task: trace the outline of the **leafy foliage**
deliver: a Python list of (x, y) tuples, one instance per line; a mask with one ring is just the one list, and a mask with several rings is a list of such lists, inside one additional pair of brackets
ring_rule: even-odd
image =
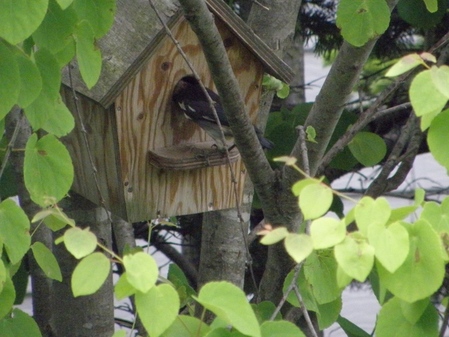
[[(0, 87), (0, 135), (4, 132), (4, 118), (15, 104), (22, 108), (34, 131), (26, 144), (24, 171), (25, 183), (33, 201), (43, 208), (32, 220), (55, 231), (70, 226), (55, 243), (63, 244), (73, 256), (80, 260), (72, 275), (71, 284), (74, 296), (87, 296), (99, 290), (111, 272), (112, 262), (123, 265), (124, 271), (115, 287), (115, 296), (120, 299), (134, 294), (138, 313), (143, 324), (152, 337), (191, 336), (191, 330), (202, 336), (305, 336), (296, 326), (281, 319), (279, 314), (270, 319), (276, 309), (275, 303), (250, 304), (244, 292), (234, 285), (224, 282), (209, 282), (196, 294), (179, 268), (172, 266), (167, 280), (160, 278), (157, 266), (153, 258), (141, 250), (120, 256), (107, 250), (89, 229), (80, 229), (56, 204), (68, 193), (74, 174), (70, 156), (60, 139), (74, 128), (74, 118), (60, 97), (61, 69), (76, 57), (82, 77), (89, 88), (95, 86), (101, 71), (101, 53), (95, 41), (108, 32), (113, 20), (116, 3), (112, 0), (4, 0), (0, 4), (0, 76), (5, 84)], [(319, 179), (306, 176), (292, 187), (306, 221), (302, 233), (290, 233), (286, 228), (266, 226), (261, 243), (274, 245), (282, 240), (288, 253), (297, 264), (285, 281), (286, 298), (294, 306), (306, 308), (317, 313), (319, 328), (325, 328), (337, 321), (350, 336), (368, 336), (365, 332), (339, 315), (342, 307), (341, 292), (352, 280), (363, 281), (377, 277), (377, 293), (382, 306), (376, 329), (377, 336), (438, 336), (438, 314), (430, 299), (442, 284), (448, 258), (449, 212), (449, 197), (439, 204), (424, 201), (424, 193), (418, 194), (414, 206), (393, 210), (385, 199), (362, 198), (347, 215), (337, 220), (326, 216), (335, 197), (346, 197), (333, 190)], [(412, 3), (401, 0), (397, 13), (410, 24), (398, 23), (397, 15), (391, 16), (386, 1), (362, 0), (343, 0), (339, 2), (336, 19), (334, 0), (304, 1), (305, 6), (318, 5), (309, 14), (317, 20), (326, 20), (320, 42), (330, 36), (329, 45), (338, 46), (343, 39), (356, 46), (361, 46), (380, 34), (395, 36), (420, 32), (408, 24), (421, 28), (435, 27), (443, 20), (448, 2), (433, 0), (417, 0)], [(0, 202), (0, 332), (6, 336), (41, 336), (36, 324), (30, 316), (12, 307), (18, 295), (12, 279), (17, 272), (26, 253), (31, 250), (39, 266), (48, 277), (58, 281), (62, 279), (61, 271), (52, 252), (40, 242), (31, 245), (30, 222), (21, 207), (10, 198)], [(443, 110), (449, 99), (449, 67), (433, 65), (436, 59), (428, 53), (414, 54), (402, 57), (386, 76), (395, 77), (422, 66), (426, 68), (414, 77), (409, 90), (410, 100), (417, 116), (421, 117), (421, 128), (428, 131), (428, 142), (432, 154), (449, 170), (447, 147), (448, 110)], [(283, 110), (270, 116), (270, 137), (281, 145), (270, 156), (288, 153), (296, 141), (295, 125), (303, 124), (311, 105), (304, 104), (290, 110)], [(355, 165), (354, 158), (367, 167), (380, 163), (386, 153), (385, 143), (374, 134), (362, 131), (353, 138), (345, 159), (347, 167)], [(180, 306), (191, 305), (195, 301), (217, 316), (211, 325), (193, 317), (179, 314)], [(285, 97), (288, 93), (288, 87), (272, 78), (266, 78), (265, 85), (276, 88), (279, 96)], [(405, 217), (419, 208), (423, 210), (415, 222), (405, 222)], [(354, 120), (353, 116), (341, 121), (339, 137)], [(309, 127), (306, 141), (315, 142), (315, 129)], [(312, 23), (304, 21), (304, 31), (315, 34)], [(284, 165), (294, 166), (296, 159), (283, 158)], [(430, 12), (421, 20), (422, 5)], [(356, 231), (349, 232), (347, 226), (354, 221)], [(125, 336), (124, 331), (116, 331), (115, 337)], [(335, 23), (341, 28), (342, 38), (338, 32)]]

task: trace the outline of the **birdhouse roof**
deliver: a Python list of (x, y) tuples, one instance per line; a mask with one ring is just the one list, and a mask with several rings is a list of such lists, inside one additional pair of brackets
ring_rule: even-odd
[[(72, 82), (75, 89), (86, 96), (106, 107), (110, 105), (142, 67), (151, 57), (159, 43), (167, 36), (155, 12), (150, 6), (148, 0), (118, 0), (114, 25), (107, 35), (98, 41), (98, 47), (102, 50), (103, 63), (100, 78), (96, 85), (90, 90), (85, 86), (78, 71), (72, 71)], [(293, 76), (293, 72), (231, 9), (228, 5), (221, 0), (207, 0), (207, 5), (214, 15), (222, 20), (225, 24), (258, 59), (264, 66), (266, 72), (289, 84)], [(183, 16), (179, 3), (175, 0), (156, 0), (155, 4), (165, 23), (171, 28)], [(70, 86), (67, 66), (63, 73), (63, 84)]]

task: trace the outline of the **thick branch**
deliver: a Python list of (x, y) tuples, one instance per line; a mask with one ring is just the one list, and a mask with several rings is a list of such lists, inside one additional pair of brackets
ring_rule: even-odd
[[(330, 139), (341, 116), (346, 101), (351, 93), (368, 58), (377, 40), (377, 38), (371, 40), (361, 47), (355, 47), (346, 42), (344, 42), (320, 91), (306, 121), (305, 126), (311, 126), (315, 128), (317, 136), (316, 139), (317, 143), (313, 143), (309, 145), (309, 159), (311, 175), (315, 175), (320, 162), (329, 143)], [(291, 155), (297, 158), (301, 158), (301, 152), (300, 141), (298, 140), (294, 147)], [(388, 3), (391, 10), (397, 2), (396, 0), (389, 0)], [(294, 174), (290, 169), (285, 172), (290, 175)]]
[[(396, 189), (404, 180), (412, 167), (415, 158), (418, 152), (419, 147), (422, 140), (422, 133), (419, 126), (418, 118), (413, 114), (411, 114), (407, 123), (403, 128), (401, 134), (383, 167), (380, 173), (368, 188), (366, 195), (377, 197), (386, 192)], [(390, 177), (390, 174), (399, 163), (400, 164), (395, 174)]]
[(356, 134), (371, 122), (383, 116), (403, 110), (410, 109), (411, 105), (410, 103), (405, 103), (380, 111), (375, 111), (393, 91), (397, 89), (401, 81), (397, 81), (380, 97), (374, 103), (371, 107), (363, 112), (358, 119), (345, 133), (331, 148), (323, 157), (317, 169), (317, 175), (322, 174), (329, 164), (335, 157), (339, 153), (346, 147)]
[(204, 1), (198, 0), (181, 0), (180, 3), (183, 8), (185, 17), (189, 22), (192, 28), (197, 35), (202, 46), (211, 74), (220, 96), (225, 113), (235, 137), (235, 142), (247, 169), (250, 177), (261, 199), (268, 201), (269, 195), (269, 189), (263, 186), (269, 181), (274, 180), (274, 174), (260, 145), (248, 115), (245, 110), (244, 102), (238, 88), (239, 88), (237, 81), (233, 73), (223, 42), (214, 22), (213, 16), (209, 11)]

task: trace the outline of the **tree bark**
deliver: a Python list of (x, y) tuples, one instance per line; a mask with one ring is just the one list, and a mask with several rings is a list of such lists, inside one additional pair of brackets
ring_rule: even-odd
[[(74, 298), (71, 289), (71, 277), (74, 269), (79, 261), (66, 251), (64, 244), (56, 245), (55, 254), (59, 263), (63, 277), (63, 282), (54, 282), (54, 291), (51, 300), (53, 312), (52, 328), (56, 336), (73, 337), (110, 337), (114, 332), (114, 310), (113, 293), (112, 272), (101, 288), (93, 295)], [(101, 243), (107, 247), (111, 248), (111, 228), (106, 211), (102, 208), (97, 206), (80, 196), (74, 194), (62, 202), (65, 212), (76, 221), (77, 225), (82, 228), (89, 227)], [(54, 234), (56, 238), (63, 234), (64, 229)]]
[[(24, 183), (23, 173), (24, 161), (24, 150), (28, 139), (32, 132), (30, 125), (26, 118), (23, 118), (23, 113), (19, 108), (15, 108), (6, 116), (6, 135), (10, 139), (14, 129), (18, 126), (20, 128), (13, 148), (20, 150), (11, 152), (10, 161), (13, 168), (15, 175), (19, 200), (22, 207), (30, 220), (40, 209), (31, 199)], [(50, 324), (52, 313), (52, 308), (50, 302), (51, 294), (52, 280), (48, 278), (36, 262), (31, 251), (27, 256), (29, 265), (29, 269), (31, 280), (33, 316), (41, 331), (43, 337), (51, 337), (52, 335)], [(31, 243), (38, 242), (42, 243), (51, 250), (53, 245), (51, 231), (44, 225), (31, 224), (31, 231), (33, 234)]]
[(247, 224), (249, 220), (249, 214), (247, 209), (245, 213), (245, 222), (241, 223), (238, 219), (235, 208), (230, 210), (208, 212), (203, 214), (203, 224), (199, 273), (199, 288), (207, 282), (219, 280), (226, 280), (242, 288), (244, 279), (246, 256), (245, 240), (248, 229)]

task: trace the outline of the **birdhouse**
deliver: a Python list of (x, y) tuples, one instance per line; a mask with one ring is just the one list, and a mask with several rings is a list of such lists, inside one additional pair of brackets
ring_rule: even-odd
[[(182, 215), (236, 207), (234, 188), (226, 158), (213, 147), (214, 141), (194, 123), (186, 119), (172, 102), (172, 91), (179, 79), (192, 72), (165, 31), (146, 0), (118, 0), (114, 27), (108, 34), (98, 42), (104, 60), (102, 72), (98, 83), (90, 91), (85, 87), (76, 69), (70, 73), (73, 81), (69, 81), (68, 69), (63, 75), (65, 85), (61, 91), (69, 109), (75, 114), (76, 126), (73, 132), (64, 139), (71, 154), (75, 170), (75, 180), (72, 189), (96, 204), (104, 204), (112, 213), (131, 222), (142, 221), (162, 216)], [(286, 82), (291, 80), (292, 72), (245, 24), (222, 0), (208, 0), (207, 4), (214, 16), (251, 119), (256, 124), (263, 74), (268, 73)], [(199, 41), (183, 16), (178, 4), (172, 0), (159, 0), (156, 4), (165, 22), (200, 76), (206, 87), (215, 90)], [(231, 165), (235, 173), (237, 189), (241, 201), (246, 172), (237, 149), (230, 152)], [(85, 128), (83, 132), (78, 119), (70, 82), (78, 95), (78, 106)], [(89, 158), (91, 154), (96, 174)], [(98, 179), (99, 190), (95, 187)]]

